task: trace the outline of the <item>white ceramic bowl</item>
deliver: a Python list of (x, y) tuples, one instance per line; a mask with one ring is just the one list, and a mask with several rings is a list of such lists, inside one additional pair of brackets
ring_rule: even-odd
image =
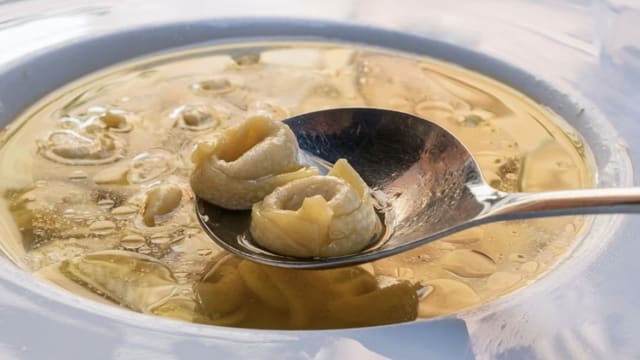
[[(7, 124), (20, 110), (61, 84), (104, 66), (162, 50), (207, 42), (234, 41), (251, 38), (326, 39), (372, 44), (442, 58), (483, 72), (519, 89), (558, 112), (583, 134), (595, 155), (598, 168), (598, 186), (619, 186), (632, 184), (632, 163), (640, 169), (640, 123), (640, 6), (630, 2), (482, 1), (441, 2), (437, 1), (308, 1), (282, 0), (245, 2), (192, 0), (143, 2), (131, 0), (86, 2), (62, 1), (0, 1), (0, 124)], [(640, 331), (640, 290), (634, 285), (640, 269), (639, 218), (630, 215), (596, 218), (587, 237), (575, 247), (569, 257), (532, 285), (484, 306), (451, 316), (396, 325), (348, 330), (316, 331), (258, 331), (198, 325), (142, 315), (85, 300), (35, 280), (0, 255), (0, 359), (170, 359), (216, 357), (233, 358), (302, 358), (317, 359), (352, 358), (640, 358), (640, 343), (635, 340)]]

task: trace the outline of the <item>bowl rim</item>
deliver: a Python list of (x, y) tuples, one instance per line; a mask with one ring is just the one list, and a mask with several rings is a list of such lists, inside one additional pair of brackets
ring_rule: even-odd
[[(261, 40), (273, 41), (282, 40), (352, 43), (432, 57), (436, 59), (450, 62), (480, 73), (513, 87), (552, 109), (579, 131), (588, 144), (606, 144), (611, 152), (592, 154), (599, 170), (597, 186), (628, 185), (633, 183), (630, 159), (624, 149), (624, 144), (613, 128), (595, 107), (586, 113), (580, 111), (589, 103), (573, 90), (556, 82), (541, 79), (525, 70), (478, 52), (421, 36), (369, 26), (334, 21), (282, 18), (232, 18), (169, 23), (159, 25), (135, 27), (64, 42), (32, 53), (18, 60), (0, 65), (0, 94), (10, 95), (0, 113), (0, 123), (4, 124), (54, 89), (93, 72), (124, 62), (135, 61), (145, 57), (180, 49)], [(218, 338), (251, 338), (258, 333), (267, 341), (293, 341), (301, 334), (353, 331), (367, 331), (376, 328), (404, 327), (407, 323), (362, 328), (325, 330), (267, 330), (234, 328), (197, 324), (142, 314), (81, 298), (53, 285), (38, 281), (30, 274), (22, 270), (5, 258), (0, 257), (0, 280), (47, 300), (134, 326), (160, 331)], [(436, 324), (441, 321), (456, 321), (483, 316), (507, 306), (521, 298), (547, 289), (551, 281), (567, 281), (571, 275), (583, 268), (595, 256), (594, 245), (582, 239), (568, 255), (534, 283), (488, 303), (453, 314), (427, 319), (419, 319), (415, 322)], [(602, 228), (597, 247), (604, 249), (621, 223), (623, 216), (612, 215), (592, 220), (589, 228)], [(44, 78), (44, 83), (27, 93), (29, 86), (17, 86), (25, 82), (24, 73), (28, 82)], [(83, 54), (84, 62), (69, 66), (69, 59)], [(605, 172), (612, 162), (616, 164), (615, 174)], [(97, 51), (107, 47), (109, 52)], [(588, 257), (575, 256), (589, 253)], [(16, 88), (27, 89), (12, 92)]]

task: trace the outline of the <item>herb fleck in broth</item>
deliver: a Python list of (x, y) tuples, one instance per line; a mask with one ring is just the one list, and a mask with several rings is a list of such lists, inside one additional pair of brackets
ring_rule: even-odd
[[(557, 116), (511, 88), (476, 73), (442, 62), (366, 48), (332, 44), (300, 43), (263, 43), (201, 49), (167, 55), (109, 69), (64, 87), (30, 109), (16, 122), (15, 130), (0, 141), (0, 186), (4, 203), (0, 208), (0, 246), (11, 259), (39, 277), (85, 297), (141, 312), (202, 323), (244, 327), (296, 329), (352, 327), (391, 323), (446, 314), (484, 303), (526, 285), (559, 260), (573, 244), (585, 221), (577, 216), (492, 224), (460, 233), (396, 256), (356, 267), (323, 271), (297, 271), (276, 269), (244, 261), (225, 253), (203, 234), (194, 215), (193, 194), (187, 182), (192, 169), (191, 150), (201, 138), (259, 113), (278, 119), (305, 112), (334, 107), (373, 106), (414, 113), (434, 121), (459, 137), (478, 160), (489, 184), (504, 191), (534, 191), (589, 187), (593, 176), (583, 145)], [(422, 201), (419, 194), (405, 198)]]

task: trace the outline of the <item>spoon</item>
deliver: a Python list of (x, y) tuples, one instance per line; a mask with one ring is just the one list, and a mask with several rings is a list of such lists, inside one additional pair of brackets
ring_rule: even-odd
[(476, 161), (466, 147), (453, 135), (441, 127), (429, 121), (409, 114), (388, 110), (369, 108), (345, 108), (318, 111), (295, 116), (284, 121), (296, 135), (301, 151), (301, 160), (326, 172), (334, 162), (345, 157), (370, 187), (381, 206), (380, 210), (386, 227), (386, 234), (361, 252), (344, 256), (321, 258), (296, 258), (276, 254), (261, 248), (252, 240), (249, 231), (250, 211), (228, 211), (197, 198), (196, 210), (198, 218), (206, 234), (225, 249), (241, 257), (260, 263), (287, 268), (310, 269), (332, 268), (369, 262), (403, 252), (466, 229), (483, 224), (500, 221), (565, 215), (640, 212), (640, 187), (557, 191), (533, 193), (506, 193), (490, 187), (483, 178)]

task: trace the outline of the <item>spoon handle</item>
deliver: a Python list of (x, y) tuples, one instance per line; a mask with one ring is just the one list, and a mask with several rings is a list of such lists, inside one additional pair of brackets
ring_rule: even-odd
[(532, 193), (512, 193), (506, 194), (499, 200), (490, 205), (485, 219), (493, 221), (565, 215), (602, 214), (609, 213), (640, 213), (640, 187), (630, 187), (626, 188), (612, 188), (592, 189), (559, 191)]

